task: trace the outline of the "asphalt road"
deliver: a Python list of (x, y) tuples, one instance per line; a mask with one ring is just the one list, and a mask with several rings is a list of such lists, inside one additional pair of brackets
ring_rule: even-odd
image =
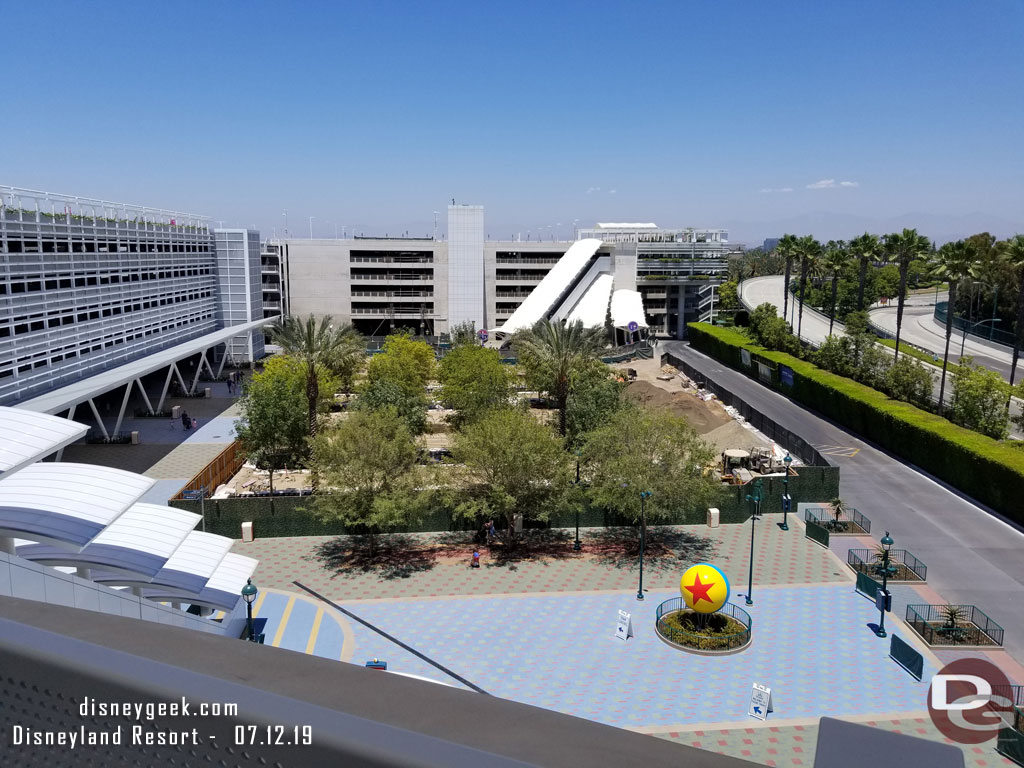
[(686, 342), (667, 342), (659, 345), (659, 351), (674, 353), (718, 383), (730, 389), (756, 409), (814, 445), (848, 446), (853, 456), (829, 455), (827, 460), (841, 468), (841, 497), (872, 521), (872, 537), (878, 538), (888, 529), (898, 549), (906, 549), (928, 566), (928, 584), (950, 603), (975, 605), (1006, 630), (1005, 647), (1018, 662), (1024, 663), (1024, 533), (957, 492), (774, 391), (690, 348)]

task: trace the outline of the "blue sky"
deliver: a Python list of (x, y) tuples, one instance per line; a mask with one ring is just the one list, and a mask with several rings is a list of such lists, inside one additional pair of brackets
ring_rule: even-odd
[(938, 237), (977, 225), (1024, 231), (1024, 4), (1016, 0), (965, 2), (742, 2), (294, 3), (227, 0), (215, 3), (8, 3), (4, 10), (5, 118), (0, 125), (0, 183), (202, 212), (231, 225), (250, 225), (282, 235), (286, 208), (292, 233), (308, 237), (311, 215), (316, 236), (333, 236), (335, 224), (374, 234), (426, 233), (450, 200), (485, 204), (490, 237), (568, 235), (573, 221), (644, 220), (667, 226), (729, 226), (735, 238), (753, 241), (791, 227), (829, 237), (904, 221)]

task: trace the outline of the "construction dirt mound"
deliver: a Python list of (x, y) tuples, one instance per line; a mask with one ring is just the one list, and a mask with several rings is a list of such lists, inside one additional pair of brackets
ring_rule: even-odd
[(697, 432), (703, 435), (731, 421), (731, 418), (718, 401), (705, 401), (694, 395), (684, 391), (670, 392), (646, 381), (635, 381), (626, 388), (624, 395), (630, 401), (650, 406), (667, 408), (673, 412), (684, 417)]

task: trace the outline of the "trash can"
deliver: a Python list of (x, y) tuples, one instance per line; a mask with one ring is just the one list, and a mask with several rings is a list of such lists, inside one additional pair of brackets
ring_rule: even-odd
[(241, 525), (242, 538), (243, 542), (252, 542), (254, 539), (253, 526), (253, 522), (242, 522)]
[(181, 416), (181, 406), (179, 405), (172, 406), (171, 417), (176, 420), (180, 420)]
[(139, 431), (131, 431), (131, 445), (138, 445), (140, 441), (139, 438)]
[(707, 523), (708, 527), (713, 528), (719, 527), (720, 510), (717, 508), (709, 508), (707, 514)]
[(212, 396), (212, 390), (210, 387), (206, 387), (205, 390), (204, 394), (205, 398), (211, 398)]

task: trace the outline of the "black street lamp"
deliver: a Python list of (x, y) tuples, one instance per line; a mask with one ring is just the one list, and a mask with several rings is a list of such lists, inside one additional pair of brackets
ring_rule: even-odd
[(788, 481), (792, 459), (788, 451), (784, 458), (785, 472), (783, 480), (783, 493), (782, 504), (784, 515), (783, 521), (779, 526), (782, 531), (789, 531), (788, 522), (788, 513), (791, 504), (791, 500), (788, 491)]
[(747, 494), (745, 499), (752, 502), (751, 529), (751, 543), (749, 563), (748, 586), (748, 591), (745, 597), (745, 603), (749, 606), (754, 604), (751, 596), (754, 554), (754, 538), (756, 523), (760, 515), (760, 506), (762, 498), (762, 481), (760, 477), (752, 482), (752, 494)]
[(251, 578), (249, 578), (246, 585), (241, 589), (241, 595), (247, 605), (247, 633), (249, 642), (256, 642), (253, 631), (252, 612), (252, 605), (255, 600), (258, 593), (256, 586), (252, 584)]
[[(883, 551), (882, 563), (883, 567), (883, 581), (881, 589), (881, 593), (886, 593), (888, 572), (889, 572), (889, 552), (894, 542), (887, 530), (885, 536), (881, 539), (881, 543)], [(880, 619), (878, 629), (875, 634), (881, 638), (886, 637), (886, 631), (884, 627), (884, 618), (886, 610), (886, 606), (887, 596), (879, 603)]]
[[(581, 543), (579, 535), (579, 519), (580, 511), (579, 507), (580, 499), (577, 497), (576, 504), (576, 512), (575, 517), (576, 529), (575, 540), (573, 546), (574, 551), (581, 551)], [(581, 452), (577, 450), (575, 451), (576, 461), (576, 475), (575, 482), (578, 493), (578, 491), (580, 480), (580, 460)]]
[(639, 559), (639, 580), (637, 596), (637, 600), (644, 601), (643, 588), (643, 573), (646, 519), (645, 516), (645, 500), (651, 496), (651, 492), (647, 491), (640, 492), (641, 512), (641, 529)]

